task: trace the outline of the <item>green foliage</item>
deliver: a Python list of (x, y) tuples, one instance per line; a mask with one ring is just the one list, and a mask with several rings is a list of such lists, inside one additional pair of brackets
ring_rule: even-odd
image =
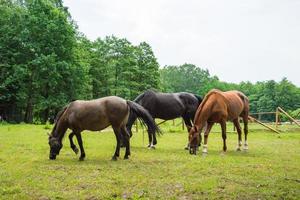
[(158, 72), (159, 66), (153, 53), (150, 46), (144, 42), (137, 46), (133, 46), (130, 42), (125, 39), (119, 39), (113, 36), (102, 39), (99, 38), (92, 43), (92, 47), (90, 65), (90, 75), (92, 82), (92, 93), (94, 98), (111, 95), (115, 95), (123, 97), (123, 98), (132, 99), (145, 90), (149, 88), (158, 88)]
[[(243, 92), (249, 97), (250, 105), (250, 112), (254, 113), (259, 112), (274, 111), (279, 106), (287, 110), (294, 110), (300, 108), (300, 89), (284, 78), (278, 83), (273, 80), (253, 84), (249, 82), (242, 82), (238, 84), (232, 83), (222, 82), (215, 76), (210, 76), (208, 70), (204, 70), (191, 64), (186, 64), (179, 66), (167, 66), (160, 70), (161, 76), (161, 87), (164, 92), (176, 92), (185, 91), (195, 93), (204, 96), (210, 89), (219, 89), (223, 91), (234, 90), (238, 90)], [(260, 119), (274, 121), (276, 117), (273, 115), (265, 115)]]
[[(63, 5), (62, 0), (30, 0), (20, 1), (0, 0), (0, 114), (10, 122), (40, 122), (44, 123), (48, 120), (54, 118), (56, 113), (68, 102), (78, 99), (89, 99), (112, 95), (116, 95), (128, 99), (134, 99), (137, 95), (150, 88), (159, 89), (165, 92), (179, 92), (183, 91), (190, 92), (203, 96), (210, 90), (216, 88), (224, 91), (233, 90), (239, 90), (245, 93), (250, 99), (250, 112), (274, 111), (277, 106), (291, 111), (300, 108), (300, 89), (284, 78), (278, 83), (272, 80), (264, 82), (258, 82), (254, 84), (249, 82), (242, 82), (238, 84), (220, 81), (217, 76), (211, 76), (208, 70), (200, 68), (192, 64), (184, 64), (180, 66), (169, 66), (159, 69), (159, 65), (150, 45), (145, 42), (135, 46), (126, 39), (109, 36), (92, 41), (88, 40), (84, 35), (79, 32), (68, 11)], [(263, 116), (263, 120), (274, 120), (274, 116)]]
[(163, 91), (168, 92), (181, 92), (183, 91), (196, 93), (204, 95), (206, 92), (210, 90), (209, 85), (208, 83), (211, 81), (210, 76), (208, 70), (204, 70), (195, 66), (196, 65), (190, 64), (183, 64), (185, 65), (177, 66), (166, 66), (160, 70), (161, 78), (161, 87)]
[(112, 36), (97, 40), (93, 42), (77, 31), (76, 26), (66, 8), (64, 8), (61, 1), (34, 0), (18, 1), (8, 1), (1, 1), (0, 8), (0, 112), (8, 121), (44, 122), (51, 118), (66, 104), (72, 100), (97, 98), (110, 95), (115, 95), (130, 99), (134, 98), (145, 89), (152, 88), (158, 88), (159, 80), (158, 64), (150, 46), (144, 42), (137, 46), (132, 45), (129, 41)]

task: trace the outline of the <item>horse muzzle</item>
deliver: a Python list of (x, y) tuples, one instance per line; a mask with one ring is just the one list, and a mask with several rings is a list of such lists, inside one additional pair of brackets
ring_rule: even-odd
[(50, 160), (55, 160), (56, 159), (56, 155), (50, 154), (49, 157)]
[(197, 153), (197, 148), (193, 146), (194, 147), (190, 147), (189, 152), (191, 155), (196, 155)]

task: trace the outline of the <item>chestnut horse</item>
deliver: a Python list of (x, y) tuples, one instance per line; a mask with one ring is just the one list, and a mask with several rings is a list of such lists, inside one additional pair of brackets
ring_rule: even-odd
[(207, 142), (209, 133), (214, 123), (220, 123), (222, 130), (223, 146), (223, 150), (225, 153), (227, 149), (226, 142), (226, 121), (233, 121), (238, 133), (238, 145), (237, 150), (241, 150), (242, 142), (241, 132), (241, 128), (239, 122), (239, 117), (242, 117), (244, 124), (244, 135), (245, 133), (244, 150), (248, 149), (247, 139), (248, 129), (249, 100), (242, 92), (236, 91), (231, 91), (223, 92), (219, 90), (214, 89), (209, 92), (204, 98), (197, 110), (194, 121), (194, 125), (191, 129), (189, 133), (190, 151), (191, 154), (196, 154), (198, 144), (201, 139), (201, 132), (204, 126), (207, 125), (204, 135), (203, 153), (207, 153)]
[(154, 134), (159, 130), (149, 112), (138, 104), (134, 102), (125, 100), (119, 97), (113, 96), (106, 97), (88, 101), (83, 101), (79, 100), (72, 102), (63, 109), (58, 115), (57, 120), (51, 134), (49, 137), (50, 152), (49, 159), (56, 159), (56, 157), (59, 153), (62, 147), (62, 140), (68, 128), (72, 130), (71, 134), (69, 136), (71, 147), (76, 154), (79, 152), (72, 139), (75, 134), (81, 151), (80, 160), (84, 160), (85, 154), (82, 142), (81, 133), (83, 130), (98, 131), (103, 129), (111, 125), (115, 133), (117, 144), (115, 152), (112, 158), (115, 161), (119, 155), (120, 147), (120, 141), (121, 137), (124, 138), (126, 149), (124, 159), (128, 159), (130, 152), (129, 134), (126, 128), (127, 121), (130, 113), (133, 113), (147, 125), (149, 133)]

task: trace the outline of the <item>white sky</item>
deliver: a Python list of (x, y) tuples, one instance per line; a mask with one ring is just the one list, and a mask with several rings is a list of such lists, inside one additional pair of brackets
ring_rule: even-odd
[(207, 68), (212, 75), (217, 75), (221, 80), (235, 83), (248, 80), (252, 82), (274, 79), (278, 81), (285, 77), (300, 87), (300, 0), (196, 0), (75, 0), (65, 0), (64, 5), (68, 7), (73, 19), (77, 22), (80, 31), (84, 33), (91, 40), (109, 35), (114, 35), (121, 38), (126, 38), (135, 45), (143, 41), (150, 44), (161, 66), (168, 65), (180, 65), (186, 63), (191, 63), (203, 68)]

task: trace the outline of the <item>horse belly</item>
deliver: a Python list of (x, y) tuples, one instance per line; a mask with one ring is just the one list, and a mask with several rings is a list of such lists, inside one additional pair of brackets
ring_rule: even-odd
[(71, 116), (69, 121), (71, 125), (72, 129), (84, 130), (97, 131), (104, 129), (110, 125), (108, 119), (98, 114), (93, 113), (89, 113), (84, 115)]
[(166, 120), (176, 119), (175, 118), (181, 117), (184, 112), (184, 110), (183, 106), (179, 103), (170, 101), (169, 103), (157, 103), (155, 107), (156, 108), (149, 109), (150, 112), (154, 118), (158, 118)]

